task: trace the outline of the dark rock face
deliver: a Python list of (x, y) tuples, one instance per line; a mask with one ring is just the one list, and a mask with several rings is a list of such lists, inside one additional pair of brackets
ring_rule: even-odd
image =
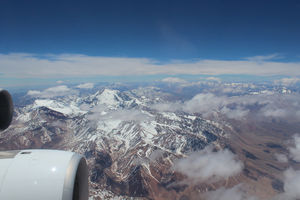
[(84, 153), (87, 159), (93, 158), (95, 161), (95, 162), (91, 171), (90, 179), (91, 181), (96, 183), (101, 181), (101, 179), (105, 178), (104, 170), (105, 168), (109, 168), (112, 164), (112, 160), (109, 154), (108, 153), (95, 150), (91, 150)]
[(281, 147), (281, 145), (269, 142), (270, 143), (266, 143), (266, 146), (270, 148), (279, 149), (284, 149), (282, 145)]
[(268, 150), (262, 150), (266, 153), (270, 153), (270, 151)]
[(284, 192), (284, 184), (281, 180), (275, 179), (272, 181), (272, 187), (276, 190), (280, 192)]
[(236, 154), (236, 150), (229, 144), (225, 144), (224, 147), (224, 149), (228, 149), (229, 150), (233, 153)]
[(108, 176), (106, 178), (106, 188), (110, 190), (116, 194), (121, 195), (129, 195), (128, 192), (128, 184), (125, 183), (127, 182), (118, 182), (116, 181), (112, 178)]
[(112, 160), (109, 154), (105, 152), (97, 152), (95, 156), (96, 164), (101, 166), (103, 169), (106, 168), (110, 167), (112, 164)]
[(99, 181), (104, 178), (104, 173), (102, 168), (98, 166), (94, 166), (91, 170), (90, 174), (91, 174), (90, 176), (90, 180), (95, 183), (101, 182)]
[(246, 157), (253, 160), (257, 160), (258, 158), (253, 154), (249, 152), (244, 149), (243, 148), (243, 152)]
[(163, 175), (161, 180), (159, 184), (167, 190), (169, 191), (173, 190), (179, 193), (183, 191), (188, 187), (187, 185), (182, 183), (180, 184), (178, 184), (178, 177), (175, 175), (179, 175), (175, 173), (168, 173)]
[(61, 113), (50, 109), (46, 107), (40, 107), (39, 110), (40, 113), (43, 114), (48, 115), (46, 116), (51, 117), (55, 119), (56, 120), (65, 120), (68, 118), (63, 114)]
[(189, 200), (189, 199), (186, 195), (182, 195), (184, 196), (181, 196), (179, 200)]
[(217, 140), (219, 138), (217, 136), (210, 132), (205, 130), (204, 132), (203, 130), (203, 133), (206, 137), (207, 138), (207, 142), (210, 143)]
[(130, 174), (131, 174), (129, 178), (128, 179), (129, 192), (130, 196), (139, 197), (141, 197), (148, 196), (149, 193), (146, 186), (144, 182), (145, 181), (143, 178), (141, 169), (143, 168), (140, 166), (138, 166), (133, 168)]
[(199, 151), (203, 149), (204, 149), (207, 144), (201, 139), (195, 136), (188, 136), (187, 139), (187, 144), (185, 148), (185, 151), (189, 152), (192, 151)]
[(281, 171), (283, 171), (281, 169), (271, 164), (267, 163), (266, 165), (276, 170)]
[(249, 178), (256, 181), (259, 180), (250, 172), (251, 171), (246, 168), (243, 169), (243, 174)]

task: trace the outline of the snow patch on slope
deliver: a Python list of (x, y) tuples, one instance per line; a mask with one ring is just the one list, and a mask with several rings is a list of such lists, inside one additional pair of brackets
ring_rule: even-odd
[(83, 111), (72, 102), (68, 105), (66, 105), (60, 102), (58, 102), (54, 100), (43, 100), (37, 99), (39, 100), (35, 100), (33, 107), (33, 108), (46, 107), (50, 109), (61, 113), (66, 115), (70, 115), (85, 114), (86, 112), (87, 111)]

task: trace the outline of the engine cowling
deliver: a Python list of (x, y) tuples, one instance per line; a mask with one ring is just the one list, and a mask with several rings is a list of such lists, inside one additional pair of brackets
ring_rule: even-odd
[(5, 130), (10, 124), (12, 120), (13, 114), (13, 103), (11, 95), (6, 90), (2, 90), (1, 92), (0, 90), (0, 131), (3, 130)]
[(24, 150), (20, 151), (4, 151), (0, 152), (0, 199), (11, 200), (88, 200), (88, 171), (85, 159), (79, 154), (70, 152), (54, 150)]
[[(0, 200), (88, 200), (88, 170), (85, 158), (79, 154), (71, 152), (55, 150), (18, 150), (14, 151), (0, 151)], [(7, 91), (3, 90), (0, 93), (0, 131), (5, 130), (11, 123), (13, 115), (13, 104), (11, 96)]]

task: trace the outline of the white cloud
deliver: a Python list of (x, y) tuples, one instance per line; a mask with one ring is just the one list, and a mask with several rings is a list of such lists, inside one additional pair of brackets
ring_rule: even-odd
[(288, 161), (288, 157), (286, 155), (282, 154), (279, 154), (278, 153), (274, 154), (274, 155), (277, 161), (284, 163), (287, 163)]
[[(79, 107), (81, 110), (86, 111), (90, 111), (91, 109), (91, 105), (89, 104), (83, 103), (85, 104), (81, 104)], [(94, 107), (100, 106), (98, 105)], [(101, 105), (101, 104), (100, 103), (100, 105)]]
[(207, 181), (212, 182), (227, 178), (231, 176), (237, 175), (243, 168), (243, 163), (237, 160), (234, 154), (227, 149), (214, 152), (212, 146), (208, 146), (204, 150), (197, 152), (193, 153), (186, 158), (181, 159), (174, 163), (174, 167), (175, 171), (177, 171), (187, 176), (189, 181), (196, 182), (203, 182)]
[(272, 54), (263, 56), (259, 56), (247, 57), (246, 59), (253, 62), (257, 62), (259, 63), (275, 59), (279, 59), (283, 57), (276, 53), (274, 54)]
[(300, 136), (299, 134), (295, 134), (293, 137), (293, 146), (291, 147), (289, 147), (290, 157), (291, 155), (292, 159), (298, 162), (300, 162)]
[(162, 112), (166, 111), (173, 112), (177, 111), (182, 110), (183, 105), (181, 104), (183, 103), (177, 102), (170, 102), (168, 103), (158, 103), (151, 106), (154, 109), (158, 111), (162, 111)]
[(288, 86), (293, 85), (299, 82), (300, 82), (300, 79), (296, 77), (291, 77), (293, 78), (283, 78), (279, 80), (275, 80), (274, 83), (277, 84), (285, 86)]
[(291, 168), (288, 168), (284, 173), (284, 192), (274, 197), (273, 200), (295, 200), (300, 198), (300, 170), (295, 170)]
[(163, 153), (165, 152), (159, 149), (157, 149), (152, 152), (151, 153), (149, 157), (150, 161), (153, 161), (151, 162), (155, 161), (160, 158), (163, 157)]
[(245, 200), (259, 200), (255, 197), (251, 196), (244, 190), (243, 189), (241, 184), (240, 184), (230, 188), (226, 188), (222, 187), (214, 191), (211, 191), (204, 194), (206, 200)]
[[(289, 63), (269, 61), (277, 56), (258, 56), (251, 59), (230, 61), (224, 60), (200, 60), (192, 62), (187, 61), (175, 62), (171, 62), (166, 64), (162, 64), (155, 60), (144, 58), (109, 57), (92, 56), (72, 54), (46, 55), (41, 55), (18, 53), (11, 53), (9, 54), (0, 54), (0, 60), (1, 72), (4, 76), (24, 78), (24, 77), (35, 78), (64, 77), (106, 75), (110, 76), (141, 75), (170, 74), (170, 75), (185, 74), (195, 75), (202, 74), (210, 75), (227, 74), (240, 74), (263, 75), (283, 75), (296, 76), (300, 75), (300, 63), (296, 62), (289, 62)], [(256, 60), (263, 61), (262, 63), (252, 62)]]
[(284, 172), (284, 186), (285, 196), (289, 198), (285, 198), (288, 199), (299, 199), (300, 197), (300, 170), (294, 170), (291, 168)]
[(221, 90), (221, 92), (226, 94), (227, 93), (238, 93), (243, 91), (243, 89), (241, 88), (225, 87), (224, 86)]
[[(295, 170), (291, 167), (284, 171), (283, 176), (284, 188), (284, 192), (274, 197), (273, 200), (293, 200), (300, 199), (300, 170)], [(293, 146), (288, 148), (289, 150), (289, 157), (298, 162), (300, 162), (300, 136), (299, 134), (295, 134), (292, 141), (293, 145)], [(275, 154), (275, 156), (279, 162), (288, 162), (288, 159), (286, 155), (280, 154)]]
[(93, 83), (83, 83), (85, 84), (80, 84), (76, 86), (76, 88), (85, 89), (91, 89), (95, 86), (94, 85)]
[(211, 93), (206, 93), (202, 94), (199, 94), (195, 96), (190, 100), (185, 102), (183, 106), (183, 110), (188, 112), (191, 113), (199, 112), (201, 113), (205, 113), (217, 110), (223, 105), (224, 105), (227, 100), (227, 98), (225, 97), (218, 97)]
[(211, 81), (221, 82), (221, 79), (216, 77), (207, 77), (206, 80)]
[[(297, 94), (267, 94), (251, 95), (233, 96), (229, 97), (224, 95), (218, 96), (212, 93), (201, 93), (196, 95), (191, 99), (184, 102), (173, 102), (163, 103), (152, 105), (152, 108), (161, 111), (182, 111), (193, 114), (196, 113), (202, 114), (203, 117), (218, 116), (215, 114), (222, 114), (232, 119), (242, 119), (248, 116), (248, 114), (255, 115), (256, 119), (262, 120), (260, 119), (278, 118), (292, 120), (300, 120), (300, 96)], [(253, 107), (256, 109), (253, 113)]]
[(41, 95), (41, 92), (39, 91), (33, 90), (29, 90), (27, 93), (27, 95), (32, 96), (37, 96)]
[[(300, 199), (300, 170), (295, 170), (291, 167), (284, 171), (283, 176), (284, 188), (284, 192), (274, 197), (273, 200), (293, 200)], [(289, 150), (289, 157), (298, 162), (300, 162), (300, 136), (299, 134), (295, 134), (292, 141), (293, 145), (293, 146), (288, 148)], [(288, 162), (288, 159), (286, 155), (280, 154), (275, 154), (275, 156), (279, 162)]]
[(282, 117), (286, 117), (288, 115), (288, 111), (284, 109), (279, 109), (275, 108), (273, 109), (269, 109), (265, 108), (263, 112), (264, 116), (269, 117), (276, 117), (274, 118)]
[(185, 83), (187, 82), (183, 79), (175, 77), (169, 77), (162, 79), (162, 82), (173, 83)]
[(152, 120), (152, 116), (150, 116), (144, 113), (140, 110), (132, 110), (124, 109), (112, 110), (108, 110), (106, 106), (102, 104), (103, 105), (98, 105), (90, 109), (86, 106), (80, 108), (91, 111), (92, 112), (88, 115), (88, 119), (91, 121), (107, 120), (111, 120), (132, 121), (140, 122), (144, 121), (148, 121)]
[(124, 109), (126, 110), (118, 110), (109, 114), (110, 118), (113, 119), (118, 119), (124, 121), (147, 121), (151, 120), (151, 117), (148, 115), (144, 113), (139, 110), (128, 110)]
[(225, 106), (221, 109), (221, 113), (225, 114), (228, 118), (233, 119), (243, 119), (249, 112), (249, 110), (247, 109), (245, 109), (239, 106), (233, 109), (231, 109)]
[(59, 80), (55, 82), (58, 84), (61, 84), (65, 82), (61, 80)]
[(43, 90), (45, 91), (29, 90), (27, 93), (27, 95), (35, 97), (47, 98), (51, 98), (61, 96), (66, 96), (76, 94), (78, 93), (76, 91), (71, 89), (64, 85), (62, 85), (60, 86), (53, 87)]
[[(183, 107), (182, 105), (182, 110), (191, 113), (200, 113), (204, 116), (208, 116), (217, 112), (221, 113), (225, 115), (229, 118), (236, 119), (240, 119), (246, 116), (249, 112), (249, 110), (244, 106), (246, 106), (254, 100), (249, 99), (251, 98), (237, 97), (217, 96), (212, 93), (202, 93), (204, 94), (199, 94), (192, 98), (191, 100), (184, 102)], [(230, 108), (229, 104), (239, 104), (233, 108)], [(255, 104), (258, 101), (254, 101)]]
[(55, 121), (51, 122), (51, 125), (55, 127), (59, 127), (64, 128), (66, 127), (66, 123), (65, 123), (61, 121)]

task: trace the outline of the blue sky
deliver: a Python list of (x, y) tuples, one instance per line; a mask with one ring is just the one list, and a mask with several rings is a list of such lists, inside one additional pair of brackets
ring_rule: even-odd
[[(123, 0), (101, 1), (9, 0), (1, 0), (0, 5), (0, 64), (3, 80), (27, 78), (38, 78), (29, 73), (22, 75), (23, 71), (17, 66), (13, 66), (12, 61), (17, 65), (24, 65), (23, 69), (30, 65), (37, 65), (41, 67), (29, 68), (27, 70), (39, 69), (43, 77), (39, 77), (40, 79), (68, 77), (67, 73), (57, 73), (49, 72), (49, 76), (44, 75), (48, 69), (52, 68), (51, 61), (56, 61), (68, 54), (70, 62), (80, 62), (85, 65), (89, 65), (93, 62), (98, 62), (100, 58), (129, 58), (128, 64), (132, 64), (130, 59), (141, 59), (133, 63), (136, 68), (131, 75), (143, 75), (144, 68), (139, 66), (146, 64), (145, 68), (153, 67), (153, 63), (161, 67), (176, 63), (197, 63), (202, 60), (217, 61), (225, 61), (218, 68), (228, 66), (230, 61), (256, 62), (256, 66), (248, 65), (256, 70), (257, 65), (268, 62), (268, 67), (270, 63), (289, 64), (295, 65), (286, 67), (291, 73), (284, 72), (280, 74), (279, 67), (272, 65), (271, 72), (258, 74), (254, 75), (293, 75), (300, 65), (300, 0), (268, 0), (234, 1), (230, 0), (180, 1), (175, 0), (169, 1)], [(183, 74), (185, 70), (177, 70), (178, 66), (169, 68), (169, 75)], [(106, 72), (102, 74), (100, 70), (106, 71), (103, 66), (96, 75), (122, 75), (122, 70), (116, 74)], [(209, 74), (228, 74), (231, 70), (220, 70), (220, 73), (213, 73), (209, 70)], [(202, 70), (194, 70), (201, 75), (206, 73), (205, 67), (201, 65)], [(168, 70), (155, 70), (155, 74), (166, 74)], [(210, 63), (206, 68), (211, 68), (216, 63)], [(238, 72), (249, 74), (250, 70)], [(81, 73), (70, 74), (70, 76), (77, 76)], [(38, 61), (32, 64), (27, 60)], [(131, 70), (120, 65), (120, 68)], [(272, 66), (276, 68), (272, 74)], [(146, 72), (146, 76), (154, 73)], [(115, 59), (112, 63), (119, 64)], [(84, 76), (95, 75), (86, 73)], [(60, 63), (63, 68), (66, 63)], [(77, 58), (84, 57), (84, 61)], [(250, 63), (237, 63), (245, 65)], [(198, 69), (200, 66), (192, 66)], [(9, 85), (6, 81), (3, 85)], [(98, 68), (95, 66), (88, 69)], [(71, 66), (66, 67), (71, 70)]]

